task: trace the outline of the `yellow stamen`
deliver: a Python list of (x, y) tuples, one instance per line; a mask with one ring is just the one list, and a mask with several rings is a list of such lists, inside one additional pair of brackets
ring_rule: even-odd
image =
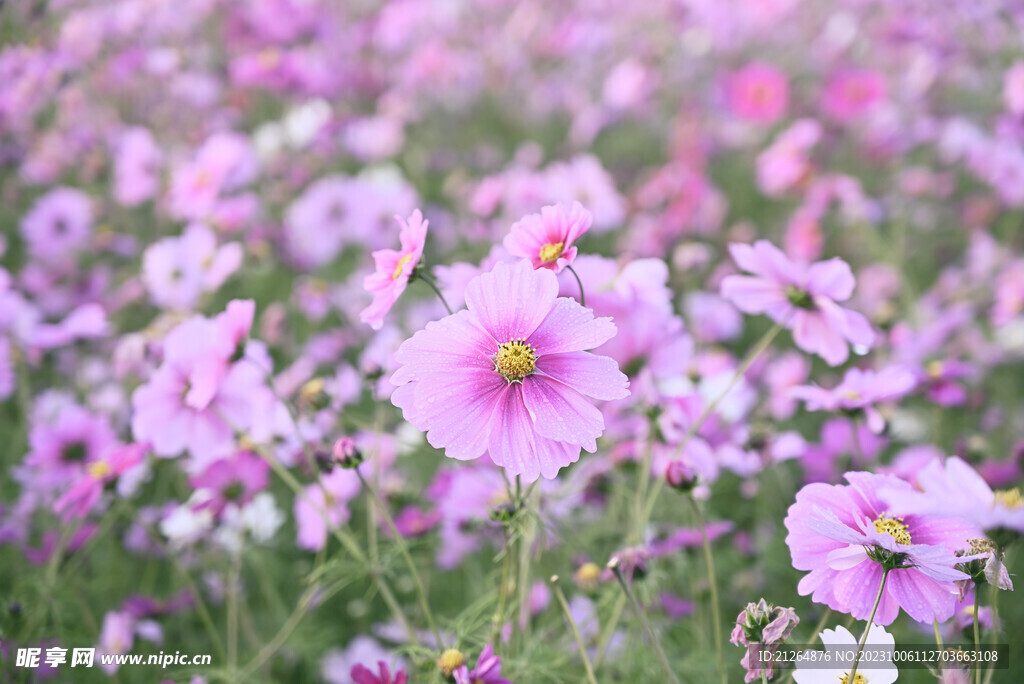
[(398, 262), (393, 272), (392, 277), (393, 280), (397, 280), (402, 274), (405, 265), (409, 263), (412, 258), (412, 254), (408, 253), (403, 255)]
[(847, 390), (842, 393), (842, 397), (849, 400), (855, 401), (860, 399), (862, 395), (858, 392), (853, 390)]
[(898, 544), (907, 545), (912, 543), (908, 528), (903, 522), (903, 518), (895, 518), (884, 515), (874, 521), (874, 527), (877, 532), (889, 534)]
[(451, 677), (454, 671), (465, 664), (465, 657), (461, 652), (456, 649), (451, 648), (444, 651), (441, 656), (437, 661), (437, 665), (445, 677)]
[[(868, 684), (868, 680), (859, 671), (855, 676), (852, 684)], [(841, 684), (851, 684), (849, 681), (849, 673), (845, 673), (840, 677), (839, 682)]]
[(111, 472), (111, 467), (107, 462), (99, 461), (89, 465), (87, 469), (90, 475), (97, 480), (101, 479)]
[(942, 377), (944, 370), (944, 365), (942, 361), (936, 360), (927, 364), (926, 371), (929, 377), (933, 379), (939, 379)]
[(495, 364), (495, 369), (511, 382), (516, 381), (521, 382), (523, 378), (535, 370), (536, 358), (535, 350), (522, 339), (511, 341), (500, 345), (494, 360)]
[(1015, 509), (1024, 506), (1024, 498), (1018, 488), (995, 491), (995, 502), (1011, 509)]
[(558, 242), (556, 243), (546, 244), (541, 248), (539, 256), (543, 263), (550, 263), (555, 261), (562, 255), (564, 244), (563, 242)]

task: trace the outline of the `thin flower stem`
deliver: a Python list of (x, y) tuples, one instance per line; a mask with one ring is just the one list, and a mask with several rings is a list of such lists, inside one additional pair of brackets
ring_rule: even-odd
[(227, 668), (235, 676), (238, 662), (239, 596), (239, 586), (241, 571), (241, 555), (240, 551), (232, 554), (230, 567), (228, 573), (227, 600)]
[[(978, 651), (980, 646), (979, 629), (980, 587), (976, 581), (974, 587), (973, 632), (975, 651)], [(980, 663), (975, 662), (974, 667), (974, 678), (976, 684), (981, 684), (981, 670)]]
[[(746, 373), (756, 360), (768, 347), (785, 326), (785, 321), (774, 324), (751, 350), (741, 363), (724, 390), (710, 402), (684, 435), (673, 455), (673, 460), (678, 459), (684, 452), (690, 441), (699, 431), (736, 384)], [(648, 497), (641, 521), (643, 525), (649, 520), (659, 495), (664, 487), (664, 478), (658, 478)]]
[(587, 679), (590, 684), (597, 684), (593, 668), (590, 662), (582, 637), (576, 624), (571, 614), (570, 608), (562, 591), (558, 583), (559, 579), (558, 575), (554, 575), (550, 578), (550, 582), (553, 588), (557, 599), (564, 613), (566, 619), (572, 632), (585, 668)]
[(434, 292), (446, 309), (449, 315), (454, 314), (453, 310), (446, 300), (440, 289), (432, 277), (428, 275), (425, 271), (418, 271), (415, 276), (428, 285)]
[(583, 285), (581, 280), (578, 274), (571, 265), (567, 265), (566, 269), (572, 273), (577, 282), (579, 288), (580, 296), (580, 302), (581, 306), (586, 306), (585, 294)]
[(613, 607), (610, 618), (605, 628), (600, 635), (597, 652), (596, 662), (596, 666), (600, 667), (607, 653), (607, 650), (616, 627), (621, 618), (627, 600), (625, 594), (619, 594)]
[(389, 528), (414, 580), (420, 604), (429, 628), (433, 634), (438, 648), (442, 647), (442, 640), (431, 611), (423, 582), (406, 544), (385, 504), (363, 475), (358, 467), (354, 469), (360, 481), (376, 505)]
[(858, 667), (859, 659), (865, 644), (884, 590), (889, 572), (887, 568), (883, 573), (883, 575), (873, 607), (861, 638), (858, 644), (858, 648), (854, 660), (853, 665), (848, 677), (848, 682), (854, 682), (856, 677)]
[[(990, 589), (991, 617), (992, 625), (990, 633), (990, 644), (995, 647), (998, 640), (999, 629), (998, 598), (1000, 590), (998, 586), (998, 579), (1002, 571), (1001, 565), (1002, 561), (1002, 551), (1000, 548), (995, 554), (995, 566), (994, 576), (997, 580), (997, 584), (989, 584)], [(989, 684), (994, 676), (996, 662), (993, 662), (987, 670), (986, 675), (984, 680), (985, 684)], [(978, 617), (976, 608), (975, 620), (975, 624), (977, 624)]]
[(642, 607), (629, 587), (622, 574), (618, 557), (613, 557), (608, 565), (615, 575), (634, 612), (642, 627), (653, 650), (669, 680), (675, 684), (680, 684), (677, 677), (671, 668), (659, 641), (656, 637)]
[(937, 648), (941, 651), (943, 648), (943, 641), (940, 630), (939, 624), (937, 619), (933, 619), (933, 630), (935, 638)]
[(501, 577), (499, 590), (500, 595), (498, 607), (494, 617), (492, 642), (500, 646), (500, 637), (505, 617), (504, 618), (508, 596), (508, 587), (510, 571), (512, 550), (512, 545), (511, 536), (508, 529), (505, 525), (504, 534), (504, 540), (503, 557)]
[[(359, 563), (366, 563), (367, 559), (354, 539), (330, 520), (325, 510), (309, 497), (303, 487), (287, 469), (271, 454), (264, 449), (258, 447), (255, 452), (264, 459), (279, 478), (299, 497), (306, 501), (321, 517), (330, 532)], [(389, 587), (377, 571), (369, 573), (382, 598), (395, 618), (400, 622), (411, 644), (418, 646), (420, 642), (405, 613), (395, 598)]]
[(696, 500), (691, 495), (689, 498), (696, 515), (701, 533), (703, 550), (711, 595), (714, 638), (719, 677), (722, 684), (726, 684), (726, 677), (723, 648), (721, 616), (717, 581), (712, 550), (705, 521)]

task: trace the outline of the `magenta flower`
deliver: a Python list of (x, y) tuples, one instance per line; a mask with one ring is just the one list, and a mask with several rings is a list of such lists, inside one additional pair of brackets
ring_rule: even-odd
[(844, 363), (850, 354), (846, 342), (869, 348), (874, 341), (875, 335), (867, 319), (859, 313), (841, 307), (835, 302), (849, 299), (856, 284), (849, 265), (837, 258), (808, 265), (791, 261), (784, 253), (768, 241), (760, 240), (753, 245), (731, 244), (730, 251), (738, 266), (756, 276), (731, 275), (723, 279), (721, 291), (723, 296), (744, 312), (754, 314), (763, 313), (777, 323), (784, 323), (792, 330), (795, 344), (805, 351), (819, 355), (830, 365), (835, 366)]
[(487, 452), (494, 463), (529, 481), (554, 477), (560, 468), (578, 460), (581, 447), (592, 453), (604, 428), (603, 414), (587, 399), (612, 400), (628, 396), (628, 382), (613, 360), (583, 351), (600, 345), (616, 333), (610, 318), (597, 318), (574, 300), (557, 297), (558, 283), (552, 271), (534, 268), (524, 260), (513, 266), (502, 263), (471, 281), (466, 290), (467, 309), (430, 324), (403, 343), (394, 356), (399, 366), (390, 379), (397, 387), (391, 398), (411, 424), (427, 432), (427, 442), (459, 460), (472, 460)]
[(512, 684), (511, 681), (501, 676), (501, 658), (495, 654), (492, 645), (487, 645), (483, 650), (478, 660), (475, 668), (471, 671), (464, 665), (453, 672), (456, 684)]
[(894, 401), (910, 393), (917, 385), (917, 378), (911, 370), (900, 366), (891, 366), (877, 372), (855, 368), (849, 369), (840, 384), (829, 390), (817, 386), (803, 385), (790, 389), (790, 396), (805, 402), (807, 410), (812, 411), (824, 410), (863, 413), (868, 427), (874, 434), (881, 434), (885, 427), (885, 420), (873, 405), (877, 403)]
[(573, 262), (577, 254), (577, 249), (574, 245), (575, 241), (590, 229), (592, 222), (592, 215), (578, 202), (574, 202), (568, 210), (564, 204), (542, 207), (540, 214), (531, 214), (521, 219), (512, 226), (511, 231), (504, 239), (504, 246), (514, 256), (529, 259), (535, 269), (546, 268), (558, 273)]
[(399, 297), (403, 293), (414, 270), (422, 256), (429, 222), (423, 219), (422, 213), (417, 208), (407, 221), (396, 215), (395, 217), (401, 226), (400, 238), (401, 250), (384, 249), (373, 252), (376, 271), (364, 279), (364, 287), (375, 296), (372, 303), (361, 312), (360, 319), (377, 331), (381, 328), (385, 317)]
[(355, 665), (352, 669), (350, 675), (354, 684), (406, 684), (407, 676), (404, 672), (400, 670), (396, 671), (394, 678), (391, 677), (390, 671), (386, 663), (382, 661), (378, 661), (378, 674), (376, 675), (370, 670), (361, 664)]
[(862, 472), (849, 472), (845, 476), (850, 485), (810, 484), (801, 489), (784, 522), (789, 532), (786, 539), (795, 569), (811, 571), (799, 582), (798, 591), (801, 595), (811, 594), (813, 600), (860, 619), (868, 619), (885, 570), (889, 573), (874, 621), (881, 626), (892, 623), (902, 607), (913, 619), (924, 622), (944, 621), (953, 614), (958, 593), (954, 582), (969, 577), (953, 567), (969, 558), (956, 556), (955, 551), (970, 547), (969, 540), (979, 536), (977, 528), (956, 518), (924, 515), (895, 516), (880, 495), (882, 491), (912, 493), (912, 485), (896, 477)]
[(202, 507), (209, 508), (214, 515), (219, 515), (227, 505), (233, 503), (239, 506), (249, 503), (255, 495), (267, 487), (269, 476), (269, 466), (266, 461), (249, 451), (240, 451), (230, 457), (216, 460), (197, 476), (190, 478), (192, 488), (205, 490), (210, 493), (210, 498), (204, 502)]
[(832, 76), (824, 89), (822, 97), (822, 108), (832, 118), (842, 123), (850, 122), (868, 112), (886, 98), (888, 89), (887, 81), (883, 74), (869, 70), (850, 69), (842, 71)]
[(787, 78), (781, 71), (770, 65), (762, 63), (752, 63), (730, 75), (725, 84), (727, 102), (730, 109), (736, 116), (753, 123), (771, 125), (784, 115), (788, 103), (789, 87)]

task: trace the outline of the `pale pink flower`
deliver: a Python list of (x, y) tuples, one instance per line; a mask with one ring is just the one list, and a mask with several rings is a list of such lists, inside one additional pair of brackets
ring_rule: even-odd
[(426, 239), (429, 222), (423, 219), (422, 213), (417, 208), (407, 221), (399, 216), (395, 216), (401, 227), (400, 238), (401, 250), (383, 249), (374, 252), (375, 272), (364, 279), (364, 287), (375, 296), (372, 303), (361, 312), (360, 320), (371, 325), (372, 329), (379, 330), (383, 325), (384, 318), (405, 289), (414, 270), (421, 259)]
[(776, 122), (785, 114), (789, 95), (789, 85), (785, 74), (773, 66), (762, 63), (752, 63), (730, 75), (727, 79), (725, 85), (727, 104), (734, 114), (743, 119), (754, 123), (770, 125)]

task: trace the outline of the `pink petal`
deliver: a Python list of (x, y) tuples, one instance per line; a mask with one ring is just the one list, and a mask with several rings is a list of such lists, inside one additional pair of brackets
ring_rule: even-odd
[(547, 316), (528, 340), (540, 356), (558, 353), (580, 351), (598, 347), (616, 334), (616, 327), (609, 318), (595, 318), (591, 310), (583, 307), (573, 299), (559, 298), (554, 303)]
[(558, 282), (554, 274), (545, 269), (535, 271), (529, 261), (523, 260), (512, 266), (499, 262), (491, 272), (482, 274), (467, 285), (465, 296), (468, 308), (477, 318), (482, 328), (501, 344), (511, 340), (529, 338), (549, 313), (557, 296)]
[(579, 446), (551, 440), (537, 435), (522, 397), (520, 383), (513, 383), (496, 410), (495, 418), (501, 421), (492, 427), (489, 442), (489, 454), (494, 463), (505, 468), (509, 475), (519, 475), (527, 482), (535, 481), (541, 475), (549, 479), (554, 478), (560, 468), (579, 459)]
[(489, 434), (500, 425), (500, 417), (495, 414), (509, 388), (507, 381), (494, 370), (464, 369), (459, 373), (431, 375), (427, 380), (415, 384), (415, 426), (427, 432), (427, 441), (436, 448), (444, 448), (449, 457), (465, 461), (482, 455), (487, 446)]
[(547, 354), (537, 359), (537, 370), (553, 378), (579, 392), (595, 399), (604, 400), (622, 399), (629, 396), (628, 378), (619, 371), (617, 363), (611, 358), (586, 352), (568, 352), (557, 354)]
[(930, 623), (934, 620), (942, 622), (951, 617), (955, 609), (956, 593), (952, 584), (942, 584), (912, 569), (903, 569), (890, 572), (887, 591), (911, 617), (920, 622)]
[(783, 289), (778, 283), (761, 278), (748, 276), (733, 275), (723, 279), (721, 287), (721, 294), (743, 312), (753, 314), (783, 311), (790, 309), (792, 305), (787, 299)]
[(524, 380), (522, 393), (525, 404), (531, 415), (538, 434), (557, 441), (580, 445), (592, 454), (596, 449), (596, 438), (600, 436), (604, 429), (604, 421), (601, 412), (579, 393), (555, 380), (539, 375), (535, 375)]
[(404, 342), (395, 353), (394, 360), (403, 365), (391, 376), (391, 383), (401, 385), (429, 374), (448, 374), (466, 368), (494, 370), (493, 356), (498, 352), (498, 343), (477, 325), (477, 319), (471, 311), (462, 311), (440, 320), (428, 323), (426, 327)]
[(855, 285), (855, 279), (848, 264), (838, 258), (834, 258), (829, 260), (815, 263), (808, 268), (807, 274), (806, 289), (813, 295), (822, 295), (837, 301), (844, 301), (851, 296)]

